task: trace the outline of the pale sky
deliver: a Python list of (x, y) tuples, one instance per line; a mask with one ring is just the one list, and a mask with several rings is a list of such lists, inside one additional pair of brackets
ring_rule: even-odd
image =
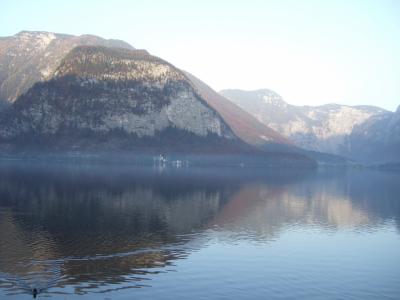
[(400, 103), (400, 0), (334, 0), (285, 1), (249, 0), (245, 1), (223, 0), (182, 1), (176, 0), (129, 1), (73, 0), (64, 1), (48, 0), (0, 0), (0, 36), (10, 36), (22, 30), (39, 30), (79, 35), (88, 33), (105, 37), (125, 40), (137, 48), (142, 48), (195, 75), (217, 90), (229, 88), (250, 89), (268, 88), (280, 93), (288, 103), (299, 105), (316, 105), (334, 102), (351, 105), (365, 104), (376, 105), (393, 111)]

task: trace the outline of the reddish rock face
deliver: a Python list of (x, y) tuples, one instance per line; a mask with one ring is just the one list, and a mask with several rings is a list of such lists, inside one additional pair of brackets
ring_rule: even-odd
[(194, 76), (188, 73), (186, 74), (199, 93), (207, 102), (211, 106), (221, 115), (237, 136), (247, 143), (256, 146), (261, 146), (267, 143), (274, 143), (291, 145), (291, 142), (276, 131), (263, 124), (247, 112), (229, 100), (217, 93), (204, 83)]

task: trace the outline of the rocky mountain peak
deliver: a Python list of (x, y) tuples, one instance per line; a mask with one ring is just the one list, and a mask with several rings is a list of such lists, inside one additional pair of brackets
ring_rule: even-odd
[(268, 89), (265, 89), (257, 91), (260, 98), (268, 105), (278, 106), (279, 107), (286, 108), (288, 104), (284, 101), (280, 95), (273, 91)]
[(50, 44), (52, 40), (56, 39), (58, 37), (53, 33), (49, 32), (37, 31), (22, 31), (15, 35), (19, 40), (22, 43), (36, 42), (41, 48), (45, 48), (46, 47)]
[[(227, 96), (228, 98), (233, 97), (237, 100), (234, 101), (246, 101), (250, 105), (263, 106), (267, 105), (268, 106), (275, 106), (283, 108), (286, 108), (288, 105), (279, 94), (269, 89), (262, 89), (251, 91), (247, 91), (235, 89), (224, 90), (220, 91), (221, 94)], [(245, 105), (245, 103), (242, 104)]]

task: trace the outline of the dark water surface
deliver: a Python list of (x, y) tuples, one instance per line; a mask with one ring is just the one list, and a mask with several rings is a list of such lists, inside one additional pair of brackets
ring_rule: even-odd
[(73, 299), (77, 298), (88, 299), (400, 299), (400, 174), (374, 171), (326, 171), (312, 172), (278, 171), (264, 172), (242, 169), (207, 169), (157, 170), (134, 169), (128, 166), (43, 165), (16, 163), (1, 163), (0, 168), (0, 299), (30, 299), (32, 288), (38, 288), (38, 298)]

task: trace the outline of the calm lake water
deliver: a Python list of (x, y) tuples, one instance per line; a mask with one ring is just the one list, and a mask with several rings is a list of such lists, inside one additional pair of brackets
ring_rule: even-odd
[(0, 299), (31, 299), (33, 287), (39, 290), (38, 298), (78, 299), (400, 299), (400, 174), (375, 171), (326, 171), (312, 172), (278, 171), (264, 172), (242, 169), (217, 169), (149, 170), (123, 166), (42, 165), (17, 163), (11, 164), (1, 163), (0, 168)]

